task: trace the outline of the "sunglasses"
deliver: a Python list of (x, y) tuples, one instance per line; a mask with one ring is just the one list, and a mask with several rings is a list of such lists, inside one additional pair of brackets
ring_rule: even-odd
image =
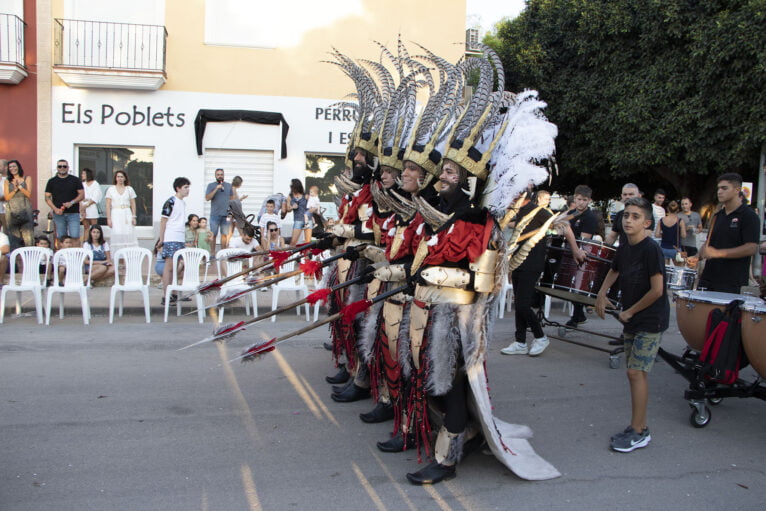
[(68, 168), (68, 165), (57, 165), (57, 168)]
[(269, 229), (269, 232), (276, 232), (279, 230), (277, 229)]

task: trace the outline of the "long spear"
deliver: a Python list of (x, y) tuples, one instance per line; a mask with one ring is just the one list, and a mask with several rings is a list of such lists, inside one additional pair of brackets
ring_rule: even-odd
[(358, 314), (368, 309), (374, 304), (402, 292), (407, 290), (410, 286), (408, 285), (403, 285), (376, 296), (373, 300), (361, 300), (350, 304), (337, 313), (301, 329), (273, 338), (266, 342), (255, 344), (246, 349), (240, 355), (229, 361), (241, 360), (245, 362), (254, 360), (261, 355), (276, 350), (276, 345), (289, 339), (307, 332), (336, 320), (340, 319), (345, 323), (350, 324)]
[(178, 351), (184, 350), (205, 343), (226, 340), (232, 338), (239, 332), (246, 329), (250, 325), (276, 315), (308, 303), (313, 304), (317, 302), (326, 300), (330, 294), (344, 288), (364, 281), (372, 276), (371, 272), (335, 285), (330, 288), (319, 289), (300, 300), (271, 311), (254, 318), (236, 323), (230, 323), (217, 328), (212, 336), (184, 347), (178, 349)]
[[(261, 276), (254, 280), (248, 280), (247, 284), (248, 288), (236, 289), (227, 293), (211, 304), (205, 306), (205, 309), (221, 306), (249, 293), (272, 285), (279, 282), (299, 275), (303, 273), (310, 277), (316, 277), (322, 268), (341, 258), (349, 256), (349, 252), (357, 252), (363, 248), (366, 244), (361, 244), (350, 248), (346, 251), (318, 262), (316, 261), (308, 261), (300, 265), (299, 269), (275, 275), (267, 276)], [(186, 314), (187, 315), (196, 313), (198, 308)]]

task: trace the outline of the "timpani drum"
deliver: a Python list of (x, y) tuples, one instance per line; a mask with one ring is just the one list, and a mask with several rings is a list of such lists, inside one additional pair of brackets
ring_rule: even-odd
[(706, 330), (708, 317), (711, 311), (715, 309), (723, 310), (732, 300), (743, 300), (744, 306), (763, 305), (763, 300), (752, 296), (709, 291), (697, 291), (685, 290), (675, 292), (673, 296), (676, 306), (676, 317), (678, 327), (686, 343), (692, 348), (701, 352), (704, 347)]
[(741, 305), (741, 329), (743, 346), (749, 361), (752, 366), (760, 376), (766, 378), (766, 303), (761, 305), (750, 303)]
[(665, 271), (667, 289), (672, 290), (689, 290), (693, 289), (697, 274), (697, 271), (684, 267), (668, 265)]
[[(595, 305), (596, 298), (602, 284), (609, 270), (616, 251), (614, 247), (597, 242), (586, 240), (579, 240), (578, 244), (586, 254), (587, 258), (584, 263), (578, 264), (573, 257), (571, 251), (566, 245), (563, 237), (553, 236), (548, 239), (545, 269), (537, 288), (542, 293), (559, 298), (588, 305)], [(613, 291), (608, 296), (612, 301), (619, 302), (617, 286), (613, 286)]]

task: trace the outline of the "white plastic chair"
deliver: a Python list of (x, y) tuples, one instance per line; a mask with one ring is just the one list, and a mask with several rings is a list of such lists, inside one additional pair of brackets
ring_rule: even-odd
[[(278, 309), (278, 299), (281, 291), (295, 291), (297, 295), (305, 298), (308, 294), (308, 288), (305, 282), (303, 272), (298, 276), (289, 278), (281, 281), (271, 286), (272, 292), (272, 310)], [(283, 273), (294, 271), (296, 267), (296, 262), (291, 262), (281, 265), (280, 272)], [(306, 321), (310, 321), (309, 303), (305, 304)], [(297, 315), (300, 316), (300, 310), (301, 306), (297, 306), (296, 311)], [(276, 321), (276, 314), (270, 318), (272, 322)]]
[[(227, 257), (249, 252), (247, 250), (235, 248), (220, 249), (216, 254), (217, 271), (220, 278), (237, 273), (243, 270), (243, 260), (238, 260), (231, 261), (226, 259)], [(252, 286), (246, 285), (246, 277), (242, 276), (224, 284), (221, 289), (221, 294), (248, 289)], [(253, 310), (253, 316), (257, 317), (258, 313), (256, 292), (254, 291), (242, 296), (245, 305), (246, 315), (250, 313), (250, 304), (252, 304)], [(223, 321), (225, 304), (219, 307), (219, 322)], [(225, 265), (226, 273), (222, 273), (222, 265)]]
[[(91, 250), (83, 248), (64, 248), (55, 253), (53, 259), (53, 270), (54, 282), (52, 287), (48, 288), (46, 310), (46, 324), (50, 324), (52, 298), (54, 294), (59, 294), (59, 316), (62, 320), (64, 316), (64, 293), (78, 293), (80, 297), (84, 324), (89, 324), (90, 311), (87, 291), (91, 283), (91, 274), (89, 269), (87, 273), (87, 282), (83, 283), (84, 264), (88, 263), (92, 264), (94, 254)], [(66, 269), (65, 278), (62, 286), (59, 285), (59, 277), (58, 268), (63, 265)]]
[[(204, 274), (201, 279), (200, 271), (200, 267), (203, 262), (207, 262), (210, 253), (206, 250), (197, 248), (185, 248), (175, 252), (172, 263), (172, 280), (171, 284), (167, 286), (165, 294), (164, 322), (168, 322), (168, 313), (170, 305), (170, 298), (173, 292), (189, 292), (197, 290), (200, 285), (207, 277), (207, 264), (205, 264)], [(205, 306), (204, 299), (200, 293), (195, 294), (199, 323), (204, 323)], [(179, 284), (178, 271), (179, 258), (184, 260), (184, 269), (183, 282)], [(177, 312), (177, 316), (180, 316), (182, 307), (180, 298), (176, 303)]]
[[(16, 314), (21, 314), (21, 292), (30, 291), (34, 297), (38, 324), (43, 324), (42, 290), (45, 286), (47, 280), (48, 264), (53, 253), (50, 249), (42, 247), (22, 247), (13, 251), (10, 255), (10, 273), (9, 284), (3, 287), (0, 296), (0, 324), (4, 319), (6, 294), (10, 291), (16, 291)], [(22, 270), (20, 281), (16, 283), (16, 259), (21, 258)], [(44, 274), (39, 273), (40, 264), (45, 266)]]
[(509, 279), (510, 276), (508, 276), (504, 279), (501, 292), (499, 297), (498, 304), (499, 309), (498, 312), (498, 319), (504, 318), (504, 314), (506, 310), (510, 311), (513, 298), (513, 287)]
[[(123, 317), (124, 292), (140, 292), (143, 297), (146, 321), (150, 324), (149, 282), (150, 284), (152, 254), (148, 249), (139, 247), (127, 247), (117, 250), (114, 256), (115, 282), (111, 288), (109, 310), (109, 324), (113, 323), (114, 315), (114, 304), (116, 295), (119, 291), (119, 317)], [(120, 284), (119, 268), (120, 260), (124, 261), (125, 272), (123, 283)], [(144, 260), (147, 264), (147, 272), (145, 278), (143, 274)]]

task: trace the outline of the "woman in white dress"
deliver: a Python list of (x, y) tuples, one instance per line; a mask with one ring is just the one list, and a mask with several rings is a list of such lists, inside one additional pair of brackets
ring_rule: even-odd
[(129, 184), (129, 180), (125, 171), (119, 170), (114, 173), (113, 185), (106, 191), (106, 209), (108, 226), (112, 229), (110, 241), (111, 249), (115, 252), (121, 248), (138, 246), (137, 237), (135, 232), (136, 218), (136, 193)]
[(102, 200), (102, 191), (99, 183), (94, 180), (92, 169), (84, 168), (81, 172), (81, 178), (83, 182), (84, 193), (85, 195), (83, 200), (80, 204), (80, 210), (82, 222), (84, 226), (83, 233), (81, 242), (87, 241), (88, 234), (90, 226), (97, 224), (99, 216), (97, 204)]

